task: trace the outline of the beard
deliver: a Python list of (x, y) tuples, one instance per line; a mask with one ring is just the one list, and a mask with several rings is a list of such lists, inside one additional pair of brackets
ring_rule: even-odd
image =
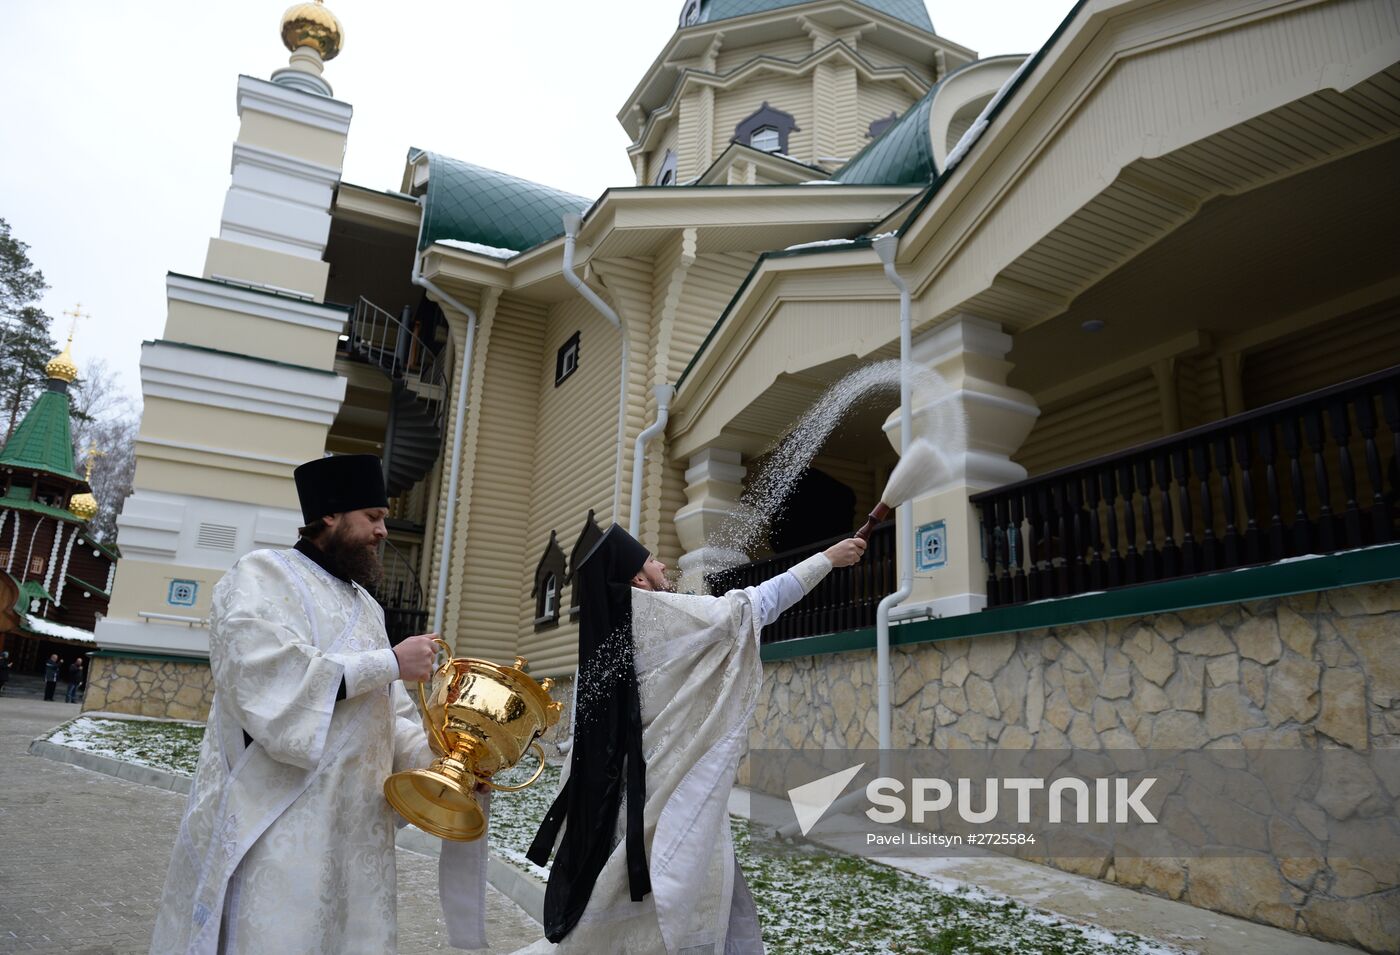
[(339, 575), (353, 581), (373, 593), (383, 577), (383, 569), (377, 542), (361, 543), (346, 540), (343, 531), (336, 530), (326, 535), (318, 543), (329, 563)]

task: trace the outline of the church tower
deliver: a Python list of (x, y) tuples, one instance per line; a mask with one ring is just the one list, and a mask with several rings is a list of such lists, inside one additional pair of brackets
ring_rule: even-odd
[(99, 509), (90, 487), (91, 459), (83, 477), (75, 470), (69, 389), (79, 373), (71, 352), (71, 335), (67, 346), (45, 366), (49, 383), (0, 452), (0, 640), (15, 670), (36, 673), (50, 654), (57, 653), (66, 662), (93, 649), (93, 625), (107, 610), (117, 556), (112, 549), (92, 539), (87, 526)]
[(633, 142), (628, 148), (638, 186), (787, 184), (824, 179), (854, 157), (948, 74), (976, 58), (974, 52), (937, 36), (923, 0), (683, 0), (676, 31), (617, 116)]
[(122, 552), (109, 616), (97, 626), (98, 654), (89, 681), (106, 710), (202, 719), (208, 705), (207, 620), (212, 588), (242, 554), (260, 547), (291, 545), (301, 520), (292, 475), (295, 465), (324, 453), (327, 432), (343, 400), (346, 382), (332, 368), (347, 312), (323, 303), (329, 268), (323, 259), (331, 222), (330, 206), (341, 172), (352, 107), (333, 98), (323, 65), (341, 51), (344, 33), (336, 17), (318, 0), (291, 6), (282, 19), (281, 36), (291, 54), (289, 64), (267, 80), (239, 76), (236, 99), (241, 128), (232, 149), (232, 175), (217, 235), (210, 240), (202, 275), (167, 274), (168, 313), (163, 336), (142, 346), (141, 370), (144, 411), (136, 448), (135, 489), (118, 519)]

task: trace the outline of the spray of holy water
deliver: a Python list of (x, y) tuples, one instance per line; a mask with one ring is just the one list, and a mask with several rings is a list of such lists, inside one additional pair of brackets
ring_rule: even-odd
[[(887, 400), (891, 392), (899, 393), (901, 362), (892, 359), (861, 366), (838, 381), (766, 452), (763, 466), (750, 482), (732, 514), (707, 541), (706, 576), (746, 563), (782, 512), (788, 496), (836, 427), (852, 410), (877, 399)], [(956, 402), (949, 400), (952, 390), (945, 378), (931, 369), (910, 364), (909, 372), (914, 401), (926, 423), (926, 435), (935, 447), (950, 455), (961, 453), (966, 447), (966, 422)]]
[[(765, 463), (750, 482), (730, 518), (708, 539), (703, 572), (707, 577), (747, 562), (757, 546), (767, 540), (768, 531), (800, 478), (840, 422), (863, 404), (899, 394), (901, 362), (891, 359), (862, 366), (839, 380), (765, 453)], [(948, 400), (953, 390), (942, 376), (924, 366), (908, 366), (915, 405), (920, 409), (925, 433), (935, 447), (952, 457), (966, 449), (966, 423), (955, 401)], [(615, 675), (633, 671), (633, 646), (630, 640), (616, 638), (604, 641), (577, 679), (577, 725), (585, 725), (588, 711), (605, 702)], [(658, 620), (635, 621), (643, 632), (659, 632)]]

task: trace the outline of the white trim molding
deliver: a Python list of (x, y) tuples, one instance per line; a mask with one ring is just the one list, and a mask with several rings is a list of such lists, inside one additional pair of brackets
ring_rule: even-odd
[(167, 296), (170, 301), (194, 304), (340, 334), (345, 326), (348, 312), (343, 308), (319, 304), (273, 293), (175, 273), (167, 273)]
[[(143, 395), (329, 426), (339, 411), (348, 381), (337, 375), (254, 359), (233, 354), (186, 347), (161, 341), (143, 343), (140, 365)], [(279, 459), (266, 458), (270, 463), (286, 463)]]
[(239, 77), (237, 92), (237, 108), (240, 118), (246, 109), (343, 135), (347, 135), (353, 111), (350, 104), (313, 93), (300, 91), (269, 81), (245, 75)]

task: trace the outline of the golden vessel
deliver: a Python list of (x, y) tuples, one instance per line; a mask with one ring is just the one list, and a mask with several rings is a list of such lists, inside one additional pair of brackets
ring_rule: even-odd
[[(451, 658), (451, 648), (441, 639), (434, 641), (448, 651), (449, 658), (435, 673), (430, 694), (419, 684), (426, 728), (438, 757), (428, 768), (395, 773), (384, 784), (385, 799), (410, 823), (434, 835), (454, 841), (471, 841), (483, 835), (487, 823), (474, 796), (477, 785), (508, 792), (525, 789), (537, 780), (544, 769), (544, 751), (536, 739), (559, 721), (563, 706), (547, 695), (554, 682), (548, 678), (538, 683), (524, 672), (526, 661), (518, 656), (511, 668), (472, 658)], [(532, 748), (541, 762), (531, 779), (517, 787), (492, 783), (492, 776), (513, 766)]]

